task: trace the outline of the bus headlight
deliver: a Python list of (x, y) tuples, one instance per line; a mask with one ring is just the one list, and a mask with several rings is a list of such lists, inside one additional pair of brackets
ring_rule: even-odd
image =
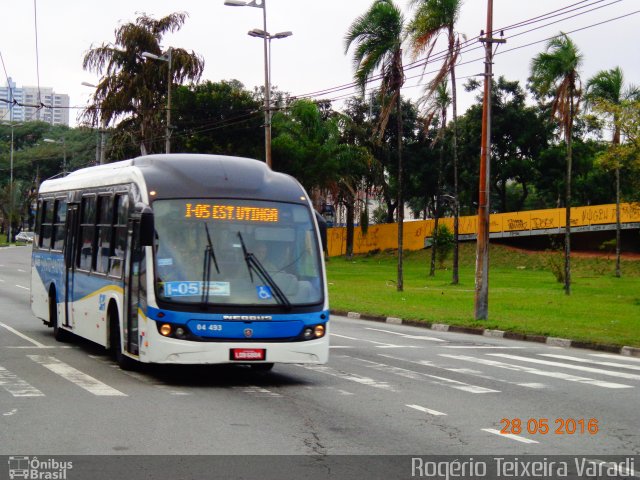
[(160, 333), (164, 336), (169, 336), (171, 333), (172, 329), (170, 324), (163, 324), (160, 328)]
[(302, 333), (303, 340), (311, 340), (323, 337), (326, 333), (325, 324), (320, 324), (318, 325), (314, 325), (305, 327)]

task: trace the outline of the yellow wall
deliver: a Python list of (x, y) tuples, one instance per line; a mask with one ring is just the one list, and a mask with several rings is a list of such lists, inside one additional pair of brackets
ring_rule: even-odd
[[(494, 214), (490, 218), (490, 229), (491, 233), (561, 228), (565, 227), (565, 208)], [(367, 235), (363, 235), (359, 227), (354, 230), (354, 253), (364, 253), (377, 249), (383, 250), (397, 248), (398, 224), (380, 224), (369, 227)], [(615, 224), (615, 204), (571, 208), (571, 227), (611, 224)], [(417, 250), (424, 247), (425, 238), (432, 236), (434, 220), (404, 222), (404, 249)], [(328, 247), (330, 256), (338, 256), (346, 253), (346, 227), (328, 228)], [(621, 223), (640, 222), (640, 203), (621, 203)], [(465, 216), (459, 218), (459, 234), (476, 234), (477, 216)], [(453, 231), (453, 218), (444, 218), (439, 221)]]

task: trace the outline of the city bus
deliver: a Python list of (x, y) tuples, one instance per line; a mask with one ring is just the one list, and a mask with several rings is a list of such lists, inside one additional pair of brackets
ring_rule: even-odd
[(212, 155), (170, 154), (145, 156), (77, 170), (64, 177), (44, 181), (39, 188), (31, 273), (31, 303), (33, 313), (52, 329), (55, 339), (64, 342), (75, 334), (110, 349), (122, 369), (134, 368), (140, 363), (177, 364), (243, 364), (259, 370), (270, 370), (275, 363), (318, 364), (327, 363), (329, 346), (329, 312), (322, 237), (322, 223), (302, 185), (290, 176), (273, 171), (262, 162), (246, 158)]

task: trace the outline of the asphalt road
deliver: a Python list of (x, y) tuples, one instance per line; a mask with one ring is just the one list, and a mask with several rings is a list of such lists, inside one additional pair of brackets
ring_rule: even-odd
[(238, 367), (148, 367), (136, 372), (121, 371), (99, 347), (81, 340), (62, 345), (54, 340), (51, 331), (32, 315), (29, 303), (30, 247), (11, 247), (0, 249), (0, 455), (47, 453), (51, 455), (123, 454), (362, 455), (525, 455), (640, 455), (640, 359), (582, 350), (379, 323), (332, 317), (330, 362), (323, 366), (277, 365), (271, 373), (261, 373)]

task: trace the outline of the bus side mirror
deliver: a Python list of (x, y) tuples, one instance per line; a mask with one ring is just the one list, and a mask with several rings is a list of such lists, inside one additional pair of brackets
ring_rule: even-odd
[(327, 234), (327, 224), (323, 216), (316, 211), (315, 210), (315, 214), (319, 229), (321, 238), (323, 252), (327, 252), (328, 247)]
[(144, 212), (141, 214), (140, 227), (140, 246), (153, 246), (154, 242), (154, 217), (152, 212)]

